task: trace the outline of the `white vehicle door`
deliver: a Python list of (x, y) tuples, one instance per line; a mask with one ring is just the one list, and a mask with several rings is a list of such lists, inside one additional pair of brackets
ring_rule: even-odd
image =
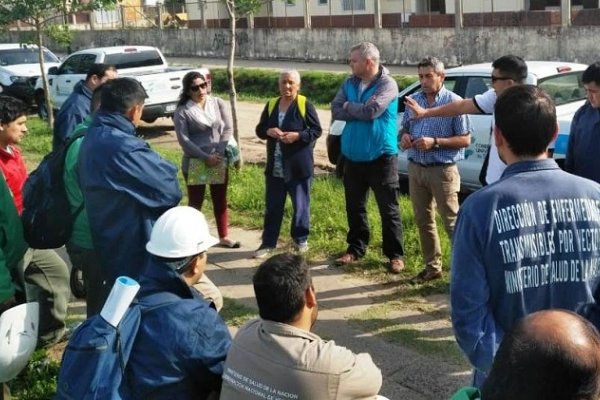
[(93, 54), (75, 54), (65, 59), (65, 60), (58, 69), (57, 75), (52, 77), (53, 81), (50, 95), (53, 103), (53, 108), (58, 110), (72, 92), (76, 84), (81, 80), (85, 78), (92, 64), (94, 64), (97, 56)]
[[(468, 114), (472, 124), (471, 141), (469, 147), (465, 149), (465, 158), (461, 161), (458, 164), (462, 185), (471, 188), (475, 188), (479, 186), (479, 175), (490, 143), (492, 123), (493, 119), (491, 115), (481, 114)], [(486, 92), (491, 86), (491, 78), (488, 76), (464, 76), (464, 93), (463, 98), (473, 98), (477, 95)]]

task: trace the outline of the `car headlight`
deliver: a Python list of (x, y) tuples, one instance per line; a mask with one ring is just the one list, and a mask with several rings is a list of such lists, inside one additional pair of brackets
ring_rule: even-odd
[(16, 83), (26, 83), (28, 78), (27, 77), (15, 76), (10, 76), (10, 78), (11, 82)]

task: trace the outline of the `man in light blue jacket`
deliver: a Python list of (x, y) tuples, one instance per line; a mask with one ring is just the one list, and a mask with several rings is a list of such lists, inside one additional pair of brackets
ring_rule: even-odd
[(344, 265), (356, 261), (365, 255), (370, 236), (366, 206), (369, 189), (373, 190), (379, 208), (382, 224), (383, 253), (391, 260), (387, 268), (393, 273), (399, 273), (404, 267), (402, 237), (402, 224), (397, 198), (399, 186), (397, 165), (398, 143), (397, 111), (398, 99), (398, 86), (385, 68), (379, 64), (379, 51), (373, 43), (363, 42), (352, 47), (350, 54), (350, 67), (353, 74), (342, 85), (331, 105), (333, 119), (346, 121), (342, 136), (341, 151), (346, 160), (344, 167), (344, 184), (347, 216), (349, 228), (347, 239), (348, 246), (345, 254), (336, 260), (337, 265)]

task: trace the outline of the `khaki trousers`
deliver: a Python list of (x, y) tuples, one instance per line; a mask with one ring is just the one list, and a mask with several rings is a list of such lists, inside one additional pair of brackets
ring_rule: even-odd
[(452, 238), (454, 228), (459, 207), (458, 196), (460, 189), (460, 177), (456, 164), (445, 166), (432, 166), (426, 167), (413, 162), (409, 162), (409, 192), (413, 208), (415, 223), (418, 228), (423, 259), (427, 270), (442, 271), (442, 258), (441, 247), (436, 225), (435, 212), (436, 205), (442, 220), (447, 234)]

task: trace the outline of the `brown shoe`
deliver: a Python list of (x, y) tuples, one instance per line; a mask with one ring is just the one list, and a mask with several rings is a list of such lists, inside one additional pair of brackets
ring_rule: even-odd
[(409, 281), (414, 284), (421, 284), (430, 281), (438, 279), (442, 277), (442, 272), (440, 271), (430, 269), (426, 269), (422, 271), (414, 278)]
[(341, 266), (349, 264), (354, 262), (358, 260), (357, 256), (351, 253), (346, 253), (334, 261), (337, 266)]
[(388, 268), (389, 272), (394, 273), (392, 274), (397, 274), (399, 273), (404, 269), (405, 265), (403, 260), (399, 258), (395, 259), (393, 259), (389, 261)]

